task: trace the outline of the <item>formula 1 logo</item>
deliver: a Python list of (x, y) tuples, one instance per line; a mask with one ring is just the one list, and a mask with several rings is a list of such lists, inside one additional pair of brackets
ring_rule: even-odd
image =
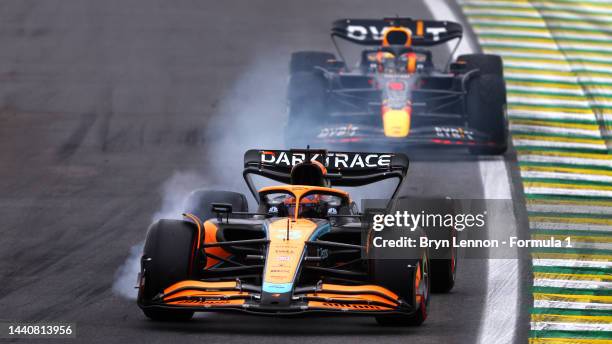
[(473, 134), (475, 134), (470, 130), (466, 130), (462, 128), (442, 127), (435, 127), (436, 134), (438, 137), (465, 140), (465, 139), (470, 140), (474, 140)]
[[(329, 168), (340, 169), (359, 169), (386, 168), (391, 166), (392, 154), (364, 153), (354, 153), (350, 152), (344, 153), (336, 153), (330, 152), (325, 155), (314, 153), (311, 156), (311, 161), (318, 161)], [(306, 157), (305, 153), (294, 153), (287, 151), (262, 151), (260, 157), (261, 163), (288, 167), (294, 166), (305, 161)]]
[(328, 127), (322, 128), (316, 138), (335, 138), (348, 137), (352, 137), (356, 135), (359, 129), (359, 127), (349, 124), (345, 126), (332, 127)]
[[(365, 39), (382, 40), (385, 33), (390, 27), (384, 27), (381, 29), (375, 26), (368, 26), (368, 27), (360, 25), (349, 25), (346, 27), (347, 33), (347, 37), (356, 40), (367, 40)], [(426, 33), (432, 36), (433, 41), (440, 41), (440, 34), (446, 33), (447, 29), (443, 27), (428, 27), (424, 29)], [(406, 28), (410, 31), (410, 29)]]

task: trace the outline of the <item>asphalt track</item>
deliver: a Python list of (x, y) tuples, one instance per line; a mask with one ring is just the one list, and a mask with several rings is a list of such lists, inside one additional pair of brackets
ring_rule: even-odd
[[(485, 261), (463, 261), (455, 290), (450, 295), (433, 295), (427, 321), (421, 328), (381, 328), (370, 318), (273, 318), (226, 314), (205, 314), (186, 324), (161, 324), (147, 321), (133, 302), (111, 291), (119, 269), (133, 247), (143, 240), (150, 220), (170, 210), (187, 189), (210, 185), (222, 185), (234, 189), (243, 188), (239, 170), (244, 148), (281, 146), (288, 56), (297, 49), (332, 50), (328, 37), (329, 24), (338, 17), (378, 17), (398, 14), (429, 18), (428, 8), (418, 1), (252, 1), (134, 0), (96, 1), (70, 0), (7, 0), (0, 3), (0, 271), (0, 321), (32, 321), (45, 320), (77, 322), (78, 342), (180, 342), (350, 343), (366, 342), (471, 343), (477, 342), (486, 288)], [(414, 161), (403, 194), (479, 198), (484, 196), (478, 161), (446, 158)]]

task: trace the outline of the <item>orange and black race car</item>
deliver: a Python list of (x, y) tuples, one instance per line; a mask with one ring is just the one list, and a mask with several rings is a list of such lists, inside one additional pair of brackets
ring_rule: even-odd
[[(290, 76), (288, 90), (288, 109), (287, 140), (289, 146), (308, 144), (342, 144), (353, 148), (365, 145), (379, 144), (399, 149), (409, 146), (438, 146), (466, 148), (473, 154), (503, 154), (507, 146), (506, 92), (501, 58), (495, 55), (481, 54), (462, 55), (451, 64), (452, 54), (444, 66), (435, 66), (430, 47), (454, 40), (459, 44), (463, 31), (460, 24), (448, 21), (414, 20), (407, 18), (390, 18), (381, 20), (359, 19), (344, 19), (334, 22), (331, 35), (339, 56), (329, 52), (303, 51), (293, 53), (290, 62)], [(350, 62), (342, 53), (336, 38), (368, 47)]]
[[(191, 318), (194, 312), (233, 310), (265, 315), (286, 315), (319, 312), (375, 316), (380, 324), (419, 325), (426, 319), (431, 288), (449, 291), (454, 282), (455, 258), (430, 262), (428, 248), (403, 249), (400, 255), (388, 256), (380, 248), (370, 244), (374, 235), (386, 235), (389, 240), (397, 239), (398, 231), (373, 232), (366, 214), (360, 213), (347, 192), (335, 186), (356, 187), (391, 179), (399, 182), (387, 207), (392, 204), (408, 170), (408, 159), (401, 154), (340, 152), (307, 149), (286, 151), (270, 150), (251, 150), (245, 153), (243, 176), (258, 203), (257, 212), (249, 212), (246, 197), (238, 192), (197, 190), (190, 195), (189, 210), (182, 220), (159, 220), (149, 228), (141, 262), (138, 303), (147, 317), (157, 320), (178, 320)], [(256, 189), (252, 176), (267, 178), (284, 184)], [(418, 230), (412, 235), (423, 235)]]

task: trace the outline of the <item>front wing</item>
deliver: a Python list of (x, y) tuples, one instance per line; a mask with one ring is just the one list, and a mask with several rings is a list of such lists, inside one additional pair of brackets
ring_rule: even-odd
[(143, 308), (157, 308), (188, 309), (196, 311), (219, 311), (230, 310), (247, 312), (265, 315), (296, 314), (315, 312), (371, 315), (396, 313), (411, 314), (416, 310), (401, 299), (394, 293), (383, 287), (374, 285), (363, 285), (351, 286), (321, 283), (311, 287), (299, 287), (294, 290), (289, 304), (281, 306), (261, 305), (261, 287), (243, 284), (239, 280), (224, 282), (205, 282), (193, 280), (185, 280), (177, 283), (167, 288), (149, 303), (139, 305)]

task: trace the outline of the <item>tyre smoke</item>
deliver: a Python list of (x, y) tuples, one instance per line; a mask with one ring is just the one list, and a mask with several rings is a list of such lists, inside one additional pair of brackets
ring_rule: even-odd
[[(244, 153), (250, 149), (282, 149), (306, 147), (287, 147), (285, 140), (285, 128), (287, 120), (286, 107), (286, 98), (287, 78), (285, 73), (279, 74), (279, 65), (284, 66), (288, 65), (288, 60), (282, 61), (277, 56), (290, 56), (285, 52), (274, 52), (270, 55), (258, 56), (245, 70), (219, 103), (214, 114), (210, 116), (203, 134), (208, 140), (202, 158), (212, 167), (206, 171), (176, 171), (161, 187), (162, 200), (160, 208), (152, 214), (151, 223), (163, 218), (168, 219), (182, 219), (181, 213), (190, 206), (185, 202), (192, 191), (202, 188), (210, 188), (244, 193), (247, 197), (251, 209), (256, 208), (256, 202), (250, 194), (242, 176)], [(144, 243), (142, 242), (133, 246), (124, 264), (118, 268), (112, 290), (116, 295), (129, 299), (136, 299), (138, 289), (134, 288), (140, 268), (140, 259)], [(362, 198), (386, 198), (394, 188), (384, 184), (381, 186), (370, 186), (353, 190), (352, 199), (359, 204)], [(305, 126), (317, 126), (321, 124), (306, 121)], [(262, 186), (279, 184), (272, 181), (266, 181)], [(334, 151), (334, 146), (324, 147), (316, 147), (311, 148), (324, 148)]]
[[(198, 173), (193, 171), (176, 172), (162, 185), (161, 189), (162, 197), (161, 208), (152, 215), (151, 224), (160, 219), (181, 219), (184, 211), (189, 205), (187, 202), (189, 194), (195, 189), (207, 186), (206, 179)], [(127, 299), (135, 300), (137, 296), (137, 277), (140, 270), (140, 260), (144, 246), (144, 241), (131, 247), (130, 252), (125, 262), (120, 266), (116, 272), (112, 290), (114, 294)]]
[[(256, 203), (242, 179), (243, 155), (248, 149), (259, 148), (284, 148), (283, 135), (285, 123), (285, 97), (286, 79), (281, 77), (269, 77), (278, 74), (278, 65), (270, 63), (279, 59), (259, 57), (250, 65), (218, 104), (215, 113), (211, 115), (203, 134), (206, 138), (215, 138), (208, 141), (202, 159), (215, 167), (205, 171), (175, 171), (160, 188), (162, 197), (161, 206), (151, 217), (151, 223), (161, 219), (181, 219), (183, 211), (189, 208), (187, 201), (189, 194), (197, 189), (207, 188), (241, 192), (247, 195), (251, 209)], [(131, 247), (130, 252), (126, 260), (117, 270), (112, 288), (114, 294), (126, 299), (135, 300), (137, 296), (137, 276), (140, 270), (140, 259), (144, 245), (144, 241)], [(264, 79), (267, 87), (260, 87)]]
[(140, 265), (139, 263), (144, 245), (144, 241), (131, 247), (129, 255), (124, 264), (119, 267), (115, 274), (115, 280), (112, 287), (112, 291), (116, 295), (126, 299), (135, 300), (138, 292), (135, 286), (137, 286), (137, 277), (140, 270)]

